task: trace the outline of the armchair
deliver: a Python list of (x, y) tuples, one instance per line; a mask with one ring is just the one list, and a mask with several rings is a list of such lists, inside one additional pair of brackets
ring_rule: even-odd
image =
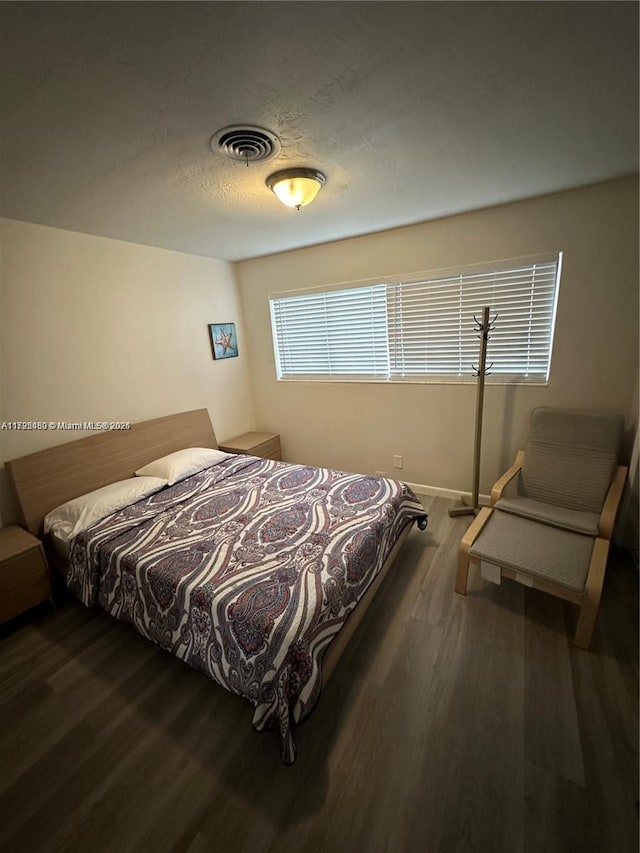
[(539, 407), (532, 414), (529, 437), (525, 449), (519, 451), (512, 466), (493, 486), (490, 506), (482, 509), (461, 541), (455, 589), (465, 595), (470, 564), (480, 564), (483, 574), (499, 582), (505, 576), (577, 604), (580, 609), (574, 643), (583, 648), (589, 647), (599, 607), (610, 542), (617, 511), (626, 479), (627, 468), (617, 465), (622, 429), (622, 419), (613, 415)]

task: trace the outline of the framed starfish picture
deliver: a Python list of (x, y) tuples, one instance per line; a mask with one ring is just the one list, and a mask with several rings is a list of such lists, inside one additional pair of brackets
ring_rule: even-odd
[(216, 360), (238, 356), (238, 349), (236, 331), (234, 323), (224, 323), (220, 324), (209, 324), (209, 331), (210, 335), (213, 359)]

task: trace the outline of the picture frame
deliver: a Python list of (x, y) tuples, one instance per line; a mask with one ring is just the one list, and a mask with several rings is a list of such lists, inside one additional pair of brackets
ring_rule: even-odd
[(236, 357), (238, 356), (238, 347), (235, 323), (213, 323), (208, 325), (212, 354), (214, 360)]

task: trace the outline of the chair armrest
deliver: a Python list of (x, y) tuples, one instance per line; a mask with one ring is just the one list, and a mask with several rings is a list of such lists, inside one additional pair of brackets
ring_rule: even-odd
[(461, 539), (460, 547), (460, 551), (467, 555), (469, 549), (472, 545), (493, 513), (493, 509), (485, 506), (481, 508), (478, 514)]
[(497, 480), (493, 487), (491, 492), (490, 505), (494, 506), (497, 501), (501, 498), (504, 490), (507, 485), (521, 470), (524, 459), (524, 450), (519, 450), (515, 460), (511, 467)]
[(599, 536), (610, 541), (613, 531), (614, 523), (626, 480), (628, 468), (624, 466), (618, 466), (616, 473), (607, 493), (600, 516), (599, 523)]

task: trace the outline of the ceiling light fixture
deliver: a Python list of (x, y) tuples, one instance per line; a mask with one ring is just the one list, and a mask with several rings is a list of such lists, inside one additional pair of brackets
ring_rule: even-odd
[(279, 171), (269, 176), (266, 180), (267, 187), (272, 190), (282, 203), (297, 210), (313, 201), (326, 180), (325, 176), (317, 170), (309, 168), (292, 168)]

